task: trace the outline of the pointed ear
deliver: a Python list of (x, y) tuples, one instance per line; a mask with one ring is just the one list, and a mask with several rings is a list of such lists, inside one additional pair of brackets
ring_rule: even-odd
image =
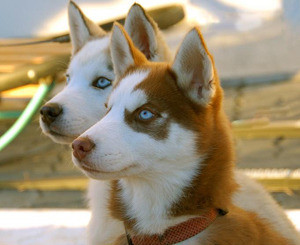
[[(162, 37), (158, 27), (154, 21), (145, 11), (141, 5), (134, 3), (131, 7), (126, 18), (124, 26), (125, 29), (131, 38), (135, 46), (145, 55), (148, 60), (154, 61), (158, 61), (159, 57), (158, 56), (162, 53), (166, 56), (163, 52), (165, 50), (158, 50), (159, 46), (166, 45)], [(163, 57), (160, 59), (168, 59), (164, 57)], [(164, 48), (167, 49), (167, 47)]]
[(119, 23), (114, 23), (111, 39), (111, 51), (112, 61), (114, 66), (114, 70), (117, 77), (121, 77), (126, 71), (129, 67), (142, 64), (147, 61), (146, 57), (135, 47), (132, 41), (129, 36), (124, 29)]
[(78, 6), (72, 1), (70, 1), (69, 4), (68, 8), (69, 24), (71, 40), (72, 45), (73, 49), (73, 55), (81, 49), (90, 39), (103, 36), (107, 33), (96, 24), (86, 17)]
[(178, 84), (181, 89), (189, 96), (191, 100), (199, 104), (206, 106), (214, 95), (216, 87), (214, 76), (214, 68), (211, 56), (207, 49), (202, 36), (198, 28), (193, 28), (186, 36), (183, 41), (176, 55), (172, 68), (175, 72), (177, 76), (178, 80)]

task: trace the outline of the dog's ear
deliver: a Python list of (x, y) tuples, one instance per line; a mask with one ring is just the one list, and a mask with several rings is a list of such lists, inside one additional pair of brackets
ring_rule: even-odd
[(132, 41), (129, 36), (121, 25), (117, 23), (114, 23), (111, 39), (111, 51), (112, 61), (114, 66), (114, 70), (117, 77), (121, 77), (130, 67), (136, 65), (140, 65), (147, 61), (146, 57), (135, 47)]
[(69, 24), (73, 55), (81, 49), (87, 42), (93, 38), (100, 37), (104, 36), (107, 33), (102, 29), (95, 23), (86, 17), (78, 6), (72, 1), (69, 2), (68, 10)]
[(212, 57), (208, 51), (201, 34), (199, 29), (195, 27), (187, 34), (182, 43), (176, 55), (172, 68), (177, 76), (179, 86), (191, 100), (199, 104), (206, 106), (214, 95), (216, 87), (216, 82), (214, 78), (214, 67)]
[[(168, 56), (163, 51), (167, 49), (167, 47), (164, 48), (164, 50), (159, 50), (160, 46), (166, 45), (163, 39), (159, 29), (157, 25), (154, 21), (145, 11), (141, 5), (134, 3), (131, 7), (126, 18), (124, 26), (125, 29), (131, 38), (136, 47), (145, 55), (148, 60), (154, 61), (158, 61), (159, 57), (157, 57), (163, 53), (164, 56)], [(165, 60), (170, 57), (161, 57)]]

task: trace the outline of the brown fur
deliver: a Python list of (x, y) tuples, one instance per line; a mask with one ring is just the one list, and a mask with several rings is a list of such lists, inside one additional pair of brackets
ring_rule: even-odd
[[(201, 214), (208, 208), (219, 208), (229, 212), (227, 215), (219, 217), (205, 232), (198, 244), (207, 245), (222, 245), (228, 244), (233, 245), (250, 244), (257, 245), (292, 244), (274, 230), (270, 224), (259, 218), (256, 214), (242, 210), (234, 206), (231, 202), (231, 197), (233, 193), (238, 187), (233, 178), (233, 165), (234, 159), (233, 146), (230, 127), (222, 107), (223, 93), (216, 71), (213, 82), (216, 87), (216, 92), (210, 103), (206, 106), (199, 105), (191, 101), (183, 91), (178, 87), (174, 73), (168, 64), (162, 63), (148, 63), (145, 58), (141, 58), (141, 54), (134, 46), (126, 34), (136, 66), (130, 67), (124, 76), (134, 71), (147, 69), (151, 71), (148, 77), (135, 88), (144, 91), (151, 102), (151, 108), (155, 108), (159, 114), (166, 112), (171, 120), (194, 132), (198, 135), (198, 146), (199, 153), (204, 154), (206, 158), (201, 164), (200, 171), (193, 180), (191, 185), (184, 190), (184, 194), (178, 202), (174, 204), (170, 212), (172, 216), (177, 216)], [(125, 224), (131, 231), (135, 221), (125, 216), (126, 209), (120, 200), (118, 182), (114, 181), (112, 188), (110, 207), (113, 216), (125, 222)], [(164, 138), (168, 133), (168, 123), (165, 126), (156, 128)], [(152, 130), (146, 132), (156, 138), (158, 133)], [(127, 123), (132, 123), (131, 115), (127, 111)], [(199, 30), (196, 29), (202, 42), (206, 50), (209, 55)]]
[(232, 206), (229, 214), (223, 217), (218, 218), (213, 224), (204, 231), (205, 235), (199, 239), (199, 244), (204, 245), (261, 245), (287, 245), (292, 244), (292, 242), (284, 238), (276, 232), (268, 222), (259, 218), (255, 213), (245, 211), (236, 207)]

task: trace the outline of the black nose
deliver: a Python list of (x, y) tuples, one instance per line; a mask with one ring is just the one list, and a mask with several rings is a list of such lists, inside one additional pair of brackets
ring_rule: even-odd
[(59, 104), (53, 103), (48, 103), (43, 106), (40, 111), (41, 117), (43, 122), (47, 124), (49, 126), (52, 122), (56, 121), (55, 120), (62, 112), (63, 111), (61, 106)]

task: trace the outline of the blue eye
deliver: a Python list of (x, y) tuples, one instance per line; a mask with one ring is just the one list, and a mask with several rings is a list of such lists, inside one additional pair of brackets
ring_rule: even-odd
[(111, 85), (111, 81), (108, 79), (104, 77), (100, 77), (96, 79), (92, 84), (92, 86), (93, 86), (97, 88), (104, 89), (109, 86)]
[(142, 110), (139, 114), (139, 118), (142, 120), (148, 120), (153, 118), (154, 116), (154, 114), (148, 110)]

